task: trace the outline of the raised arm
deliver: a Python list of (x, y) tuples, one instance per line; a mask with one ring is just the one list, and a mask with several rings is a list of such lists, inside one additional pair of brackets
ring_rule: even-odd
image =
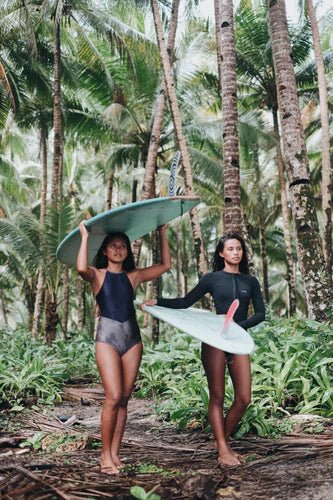
[(167, 271), (171, 268), (171, 255), (166, 233), (167, 229), (167, 225), (164, 225), (158, 228), (160, 238), (161, 258), (161, 262), (146, 268), (136, 270), (136, 286), (142, 282), (149, 281), (157, 278)]
[(255, 277), (251, 296), (252, 302), (254, 309), (254, 314), (245, 320), (238, 323), (241, 327), (245, 329), (253, 327), (265, 320), (265, 307), (260, 287), (259, 283)]
[(79, 226), (81, 237), (81, 243), (76, 262), (76, 269), (80, 275), (84, 280), (89, 282), (93, 282), (95, 278), (95, 272), (94, 268), (93, 268), (88, 265), (88, 243), (89, 233), (85, 226), (84, 221), (81, 221)]

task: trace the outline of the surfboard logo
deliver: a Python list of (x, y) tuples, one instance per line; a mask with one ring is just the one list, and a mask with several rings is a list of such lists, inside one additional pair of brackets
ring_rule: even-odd
[(221, 334), (223, 337), (227, 336), (228, 330), (235, 313), (239, 306), (239, 300), (237, 299), (235, 299), (230, 306), (227, 312), (224, 322), (223, 328)]
[(179, 163), (181, 155), (180, 151), (177, 151), (172, 161), (170, 169), (169, 183), (168, 190), (168, 196), (173, 198), (176, 194), (176, 176)]

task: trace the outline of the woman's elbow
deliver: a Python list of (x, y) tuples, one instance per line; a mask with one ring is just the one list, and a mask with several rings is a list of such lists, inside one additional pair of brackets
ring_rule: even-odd
[(170, 270), (171, 268), (171, 260), (167, 260), (162, 262), (163, 273), (164, 273)]
[(76, 270), (79, 274), (87, 272), (87, 266), (83, 266), (79, 264), (76, 264)]

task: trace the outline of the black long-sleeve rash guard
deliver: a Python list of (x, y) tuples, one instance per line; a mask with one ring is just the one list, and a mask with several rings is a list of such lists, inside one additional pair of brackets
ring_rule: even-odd
[[(207, 293), (211, 294), (213, 298), (217, 314), (226, 314), (233, 300), (238, 298), (240, 303), (234, 317), (235, 322), (245, 329), (252, 327), (265, 320), (265, 309), (259, 283), (255, 277), (245, 274), (228, 273), (222, 270), (215, 272), (209, 273), (203, 276), (198, 283), (185, 297), (170, 299), (159, 298), (156, 305), (177, 309), (190, 307)], [(254, 308), (254, 315), (248, 318), (248, 308), (251, 300)]]

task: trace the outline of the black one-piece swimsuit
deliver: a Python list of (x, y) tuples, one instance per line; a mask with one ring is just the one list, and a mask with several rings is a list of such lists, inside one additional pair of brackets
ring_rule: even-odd
[(95, 340), (97, 342), (104, 342), (109, 344), (122, 356), (135, 345), (141, 342), (141, 337), (137, 321), (133, 303), (134, 295), (134, 290), (126, 272), (114, 273), (106, 271), (104, 281), (100, 290), (96, 296), (96, 300), (99, 306), (101, 315), (98, 322)]

